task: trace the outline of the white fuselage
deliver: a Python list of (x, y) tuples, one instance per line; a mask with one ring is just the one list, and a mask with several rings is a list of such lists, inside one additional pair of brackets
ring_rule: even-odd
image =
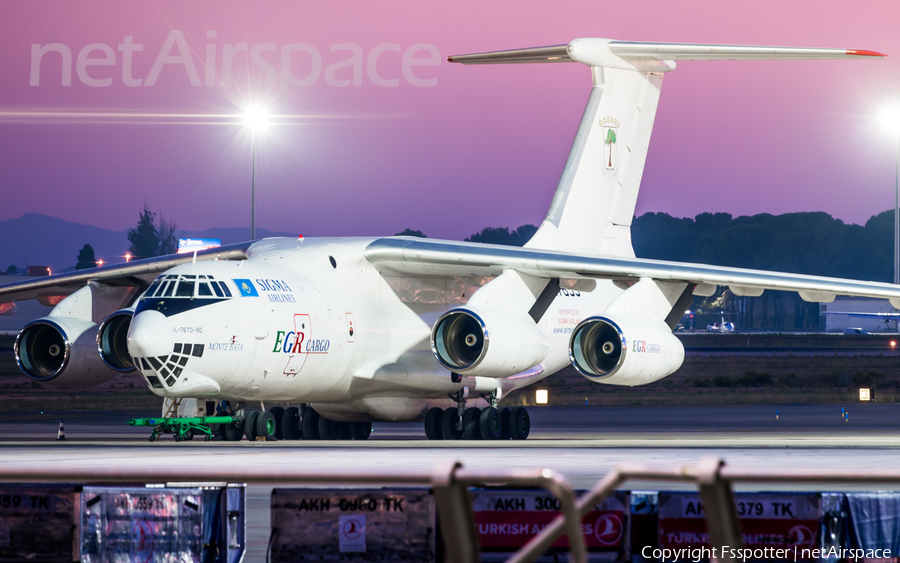
[(562, 289), (537, 325), (550, 339), (549, 353), (540, 365), (510, 378), (465, 377), (454, 383), (448, 370), (440, 365), (430, 350), (430, 332), (435, 321), (444, 311), (464, 303), (488, 279), (438, 276), (407, 276), (380, 269), (365, 259), (363, 251), (371, 239), (267, 239), (254, 244), (249, 260), (199, 262), (178, 266), (162, 274), (136, 304), (136, 311), (128, 335), (128, 350), (153, 392), (164, 397), (208, 397), (242, 402), (313, 403), (321, 411), (339, 419), (411, 420), (420, 418), (426, 406), (450, 401), (448, 395), (468, 386), (471, 399), (499, 389), (504, 394), (544, 378), (569, 364), (568, 345), (570, 332), (583, 317), (601, 312), (622, 291), (610, 282), (600, 282), (591, 293)]

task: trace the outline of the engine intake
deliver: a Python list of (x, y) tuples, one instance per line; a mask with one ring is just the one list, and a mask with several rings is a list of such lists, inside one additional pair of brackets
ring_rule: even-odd
[(500, 378), (514, 375), (537, 365), (545, 359), (549, 346), (547, 339), (530, 317), (499, 309), (487, 307), (452, 309), (440, 317), (433, 327), (431, 339), (432, 351), (439, 362), (450, 371), (469, 375)]
[(684, 349), (679, 339), (672, 334), (667, 327), (641, 318), (622, 316), (596, 316), (585, 319), (573, 331), (569, 345), (570, 360), (577, 371), (592, 381), (618, 385), (642, 385), (661, 379), (677, 370), (683, 363)]
[(14, 351), (18, 367), (32, 379), (41, 382), (52, 382), (59, 385), (80, 387), (98, 384), (118, 376), (118, 372), (112, 371), (103, 363), (97, 353), (96, 342), (98, 328), (95, 323), (78, 319), (63, 317), (46, 317), (32, 322), (25, 326), (18, 336), (14, 345)]
[(112, 314), (101, 323), (97, 335), (97, 347), (101, 358), (106, 365), (117, 372), (124, 373), (130, 372), (135, 370), (134, 362), (128, 351), (127, 344), (127, 335), (134, 313), (134, 309), (123, 309)]

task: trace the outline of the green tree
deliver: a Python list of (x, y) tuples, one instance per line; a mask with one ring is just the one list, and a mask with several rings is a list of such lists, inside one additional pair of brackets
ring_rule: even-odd
[(414, 237), (427, 238), (427, 236), (420, 230), (415, 230), (407, 228), (400, 232), (395, 234), (395, 236), (410, 236)]
[(157, 227), (159, 242), (158, 255), (165, 255), (177, 253), (178, 242), (178, 238), (175, 232), (177, 227), (174, 220), (166, 220), (161, 212), (158, 216)]
[(5, 271), (6, 274), (10, 275), (14, 275), (18, 273), (18, 270), (17, 266), (13, 265), (9, 265)]
[(77, 258), (76, 270), (79, 270), (97, 267), (95, 254), (94, 250), (90, 244), (85, 244), (79, 252)]
[(136, 227), (128, 232), (128, 239), (130, 243), (128, 250), (135, 259), (147, 258), (157, 256), (160, 245), (159, 233), (155, 224), (156, 214), (150, 211), (146, 203), (145, 203), (142, 211), (139, 216), (139, 220)]
[(491, 227), (486, 228), (481, 231), (464, 239), (469, 242), (475, 242), (516, 246), (522, 246), (527, 243), (537, 230), (536, 226), (528, 224), (519, 227), (512, 231), (506, 227), (495, 228)]

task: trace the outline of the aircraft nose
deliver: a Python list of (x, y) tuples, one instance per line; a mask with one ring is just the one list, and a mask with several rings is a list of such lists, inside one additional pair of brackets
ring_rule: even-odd
[(130, 355), (134, 357), (150, 357), (167, 356), (172, 353), (174, 342), (172, 328), (167, 318), (161, 312), (149, 310), (135, 315), (131, 322), (127, 337), (127, 346)]

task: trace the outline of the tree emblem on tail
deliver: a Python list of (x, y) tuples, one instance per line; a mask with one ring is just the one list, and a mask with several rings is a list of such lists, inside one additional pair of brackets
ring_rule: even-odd
[(611, 117), (607, 117), (600, 120), (599, 124), (602, 130), (601, 135), (602, 135), (604, 150), (604, 169), (609, 177), (617, 170), (617, 131), (620, 125), (617, 119)]
[[(615, 144), (616, 142), (616, 137), (615, 130), (612, 128), (607, 129), (607, 134), (604, 143), (608, 145)], [(608, 167), (612, 169), (612, 151), (610, 146), (608, 161)]]

